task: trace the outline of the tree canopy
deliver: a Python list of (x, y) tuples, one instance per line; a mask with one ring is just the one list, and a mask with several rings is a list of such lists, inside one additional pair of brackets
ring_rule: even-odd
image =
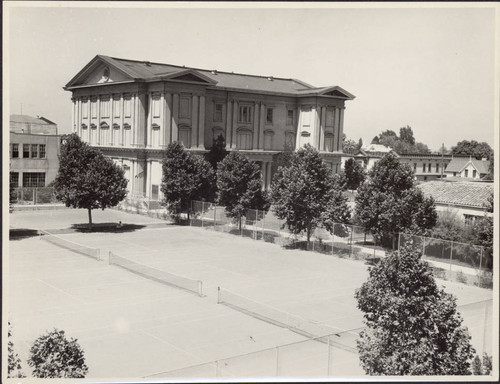
[(30, 351), (29, 365), (34, 368), (33, 372), (33, 376), (40, 378), (84, 378), (88, 371), (88, 367), (85, 363), (84, 352), (78, 343), (76, 339), (67, 340), (64, 331), (55, 329), (36, 339)]
[(346, 187), (351, 190), (355, 190), (364, 182), (365, 178), (365, 172), (363, 168), (360, 164), (356, 162), (354, 158), (349, 158), (344, 165), (344, 173), (346, 180)]
[(355, 140), (347, 139), (346, 135), (344, 134), (343, 133), (342, 142), (342, 149), (344, 153), (351, 154), (356, 154), (362, 146), (363, 144), (361, 137), (357, 143)]
[(453, 155), (466, 155), (474, 157), (479, 160), (483, 158), (490, 160), (493, 155), (493, 150), (488, 143), (484, 142), (478, 142), (474, 140), (468, 141), (470, 140), (463, 140), (459, 142), (458, 141), (457, 145), (452, 147), (452, 151)]
[(462, 318), (458, 312), (455, 297), (438, 288), (430, 270), (425, 262), (420, 261), (420, 254), (413, 250), (413, 245), (409, 243), (400, 248), (399, 252), (392, 252), (377, 265), (370, 270), (368, 279), (355, 293), (359, 308), (364, 314), (364, 322), (367, 328), (361, 332), (357, 345), (362, 366), (367, 374), (376, 375), (469, 375), (472, 361), (475, 351), (470, 342), (470, 338), (467, 328), (462, 326)]
[(8, 325), (8, 368), (7, 377), (11, 378), (14, 377), (21, 378), (26, 377), (22, 371), (21, 360), (18, 355), (18, 354), (14, 352), (14, 345), (11, 339), (12, 335), (11, 330), (11, 325), (9, 320)]
[(227, 156), (228, 152), (225, 147), (225, 140), (221, 133), (216, 139), (215, 138), (212, 146), (207, 154), (206, 152), (205, 158), (210, 164), (216, 173), (218, 163), (224, 159)]
[(217, 202), (225, 207), (225, 210), (228, 216), (237, 219), (238, 219), (240, 231), (241, 229), (241, 219), (249, 209), (256, 209), (265, 211), (269, 211), (269, 204), (266, 193), (262, 189), (262, 177), (260, 168), (257, 164), (253, 163), (243, 154), (234, 150), (220, 162), (217, 169)]
[(406, 127), (401, 127), (399, 137), (396, 132), (392, 130), (388, 130), (384, 131), (379, 135), (374, 137), (372, 141), (373, 144), (381, 144), (391, 148), (398, 154), (411, 153), (430, 153), (429, 148), (425, 144), (416, 141), (411, 127), (407, 125)]
[(91, 209), (103, 209), (115, 206), (124, 199), (127, 193), (127, 181), (124, 176), (124, 171), (110, 159), (106, 157), (98, 150), (87, 145), (75, 134), (63, 136), (59, 159), (59, 170), (54, 183), (55, 192), (58, 199), (64, 202), (67, 207), (87, 209), (89, 218), (89, 229), (92, 229), (92, 222)]
[(346, 203), (346, 199), (342, 195), (343, 186), (340, 178), (334, 178), (332, 171), (328, 168), (319, 155), (318, 151), (308, 144), (291, 155), (291, 164), (287, 167), (280, 167), (274, 177), (271, 188), (271, 197), (274, 211), (279, 219), (283, 220), (292, 233), (299, 234), (305, 230), (308, 244), (315, 228), (321, 223), (345, 222), (350, 218), (350, 213)]
[(362, 226), (371, 231), (377, 240), (380, 240), (383, 245), (389, 245), (395, 233), (407, 231), (416, 234), (423, 234), (435, 225), (437, 217), (433, 198), (425, 198), (421, 190), (416, 188), (414, 180), (413, 170), (406, 164), (400, 163), (394, 154), (389, 153), (376, 163), (370, 172), (368, 180), (358, 189), (355, 212), (358, 220)]
[(213, 201), (215, 194), (215, 175), (213, 169), (209, 163), (200, 156), (192, 154), (184, 149), (183, 145), (177, 141), (169, 144), (165, 151), (162, 166), (163, 173), (161, 189), (168, 207), (169, 212), (176, 214), (183, 212), (187, 212), (189, 220), (191, 206), (191, 202), (195, 200), (202, 200)]

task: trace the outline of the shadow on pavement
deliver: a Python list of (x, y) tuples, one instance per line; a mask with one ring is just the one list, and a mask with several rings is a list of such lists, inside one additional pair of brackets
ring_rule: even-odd
[(30, 229), (20, 228), (18, 229), (10, 229), (9, 232), (9, 240), (20, 240), (32, 237), (38, 236), (39, 234), (38, 230), (34, 229)]
[(132, 232), (146, 227), (146, 225), (128, 224), (122, 224), (121, 226), (115, 222), (111, 222), (109, 223), (97, 223), (92, 225), (92, 230), (89, 230), (88, 223), (72, 224), (71, 228), (76, 232), (84, 233), (95, 232), (117, 233)]

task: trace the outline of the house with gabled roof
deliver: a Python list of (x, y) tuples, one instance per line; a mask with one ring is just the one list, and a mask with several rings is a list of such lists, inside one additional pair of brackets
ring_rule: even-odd
[(355, 97), (339, 86), (315, 87), (296, 79), (252, 75), (125, 59), (97, 55), (67, 83), (64, 89), (72, 92), (72, 129), (86, 142), (100, 149), (124, 168), (131, 196), (161, 199), (160, 187), (162, 151), (171, 142), (180, 140), (189, 151), (204, 153), (221, 134), (224, 139), (227, 150), (244, 152), (250, 159), (260, 165), (263, 176), (263, 187), (268, 188), (271, 182), (273, 155), (290, 147), (297, 149), (308, 143), (319, 150), (326, 163), (336, 172), (340, 171), (345, 102)]
[(454, 157), (450, 162), (446, 168), (445, 173), (447, 177), (456, 177), (473, 179), (478, 180), (485, 176), (489, 173), (489, 160), (479, 160), (473, 157)]

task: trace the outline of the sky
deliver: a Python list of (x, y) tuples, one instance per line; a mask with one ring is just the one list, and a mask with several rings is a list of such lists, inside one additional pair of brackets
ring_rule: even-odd
[(400, 127), (411, 126), (416, 140), (427, 144), (431, 150), (438, 150), (443, 143), (448, 149), (461, 140), (485, 141), (494, 147), (495, 98), (495, 3), (485, 3), (479, 8), (459, 6), (440, 8), (428, 3), (426, 8), (401, 8), (395, 3), (386, 3), (383, 8), (369, 8), (365, 5), (343, 3), (352, 8), (341, 8), (333, 3), (322, 3), (322, 8), (314, 8), (308, 3), (280, 4), (263, 8), (251, 3), (203, 4), (179, 5), (175, 8), (164, 3), (52, 3), (4, 2), (4, 100), (8, 101), (4, 115), (21, 113), (33, 116), (43, 116), (57, 123), (61, 132), (69, 132), (71, 124), (71, 93), (62, 89), (96, 54), (123, 58), (250, 74), (300, 79), (315, 86), (340, 86), (357, 97), (345, 104), (344, 133), (351, 139), (369, 144), (373, 137), (385, 130), (399, 131)]

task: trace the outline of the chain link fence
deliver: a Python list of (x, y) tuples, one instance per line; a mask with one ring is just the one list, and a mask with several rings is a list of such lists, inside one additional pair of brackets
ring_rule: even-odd
[(365, 261), (370, 264), (375, 264), (390, 251), (399, 249), (400, 245), (406, 244), (411, 238), (414, 248), (422, 251), (423, 259), (427, 261), (434, 272), (435, 277), (491, 289), (493, 285), (493, 249), (469, 244), (453, 242), (434, 238), (393, 233), (394, 242), (391, 249), (377, 244), (372, 234), (363, 227), (339, 223), (334, 223), (332, 232), (318, 226), (311, 235), (309, 244), (305, 235), (292, 233), (287, 227), (284, 221), (279, 219), (271, 210), (267, 211), (249, 209), (244, 217), (240, 219), (228, 216), (224, 207), (208, 202), (192, 201), (190, 225), (264, 241), (277, 244), (288, 249), (301, 249), (339, 257)]
[(55, 191), (53, 187), (20, 187), (15, 189), (16, 199), (16, 204), (25, 205), (31, 205), (48, 204), (61, 203), (56, 199)]

